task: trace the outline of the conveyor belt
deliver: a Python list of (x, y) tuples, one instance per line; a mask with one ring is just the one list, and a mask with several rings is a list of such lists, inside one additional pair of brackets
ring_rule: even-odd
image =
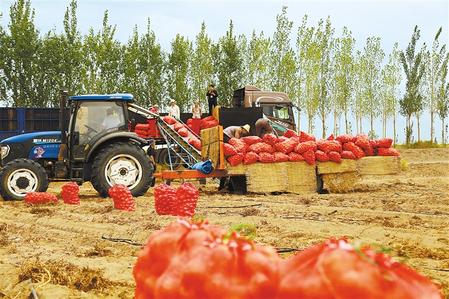
[[(202, 160), (201, 152), (193, 146), (188, 143), (188, 138), (192, 137), (200, 139), (189, 127), (184, 124), (189, 133), (189, 137), (182, 137), (174, 130), (173, 125), (170, 125), (165, 122), (162, 117), (146, 109), (134, 104), (128, 104), (128, 109), (133, 112), (141, 115), (147, 118), (156, 118), (158, 127), (161, 134), (164, 138), (169, 149), (168, 154), (170, 155), (174, 153), (176, 155), (181, 159), (182, 163), (189, 167)], [(178, 120), (179, 123), (183, 124), (183, 121)], [(172, 161), (171, 157), (169, 157), (169, 161)]]

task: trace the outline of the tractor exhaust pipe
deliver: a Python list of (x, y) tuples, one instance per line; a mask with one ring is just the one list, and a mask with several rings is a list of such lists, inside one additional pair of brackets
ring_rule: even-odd
[(67, 157), (67, 123), (66, 118), (67, 120), (66, 114), (67, 108), (66, 110), (67, 105), (68, 91), (64, 89), (60, 89), (60, 100), (59, 121), (59, 127), (61, 134), (61, 145), (59, 150), (58, 159), (60, 161), (64, 161)]

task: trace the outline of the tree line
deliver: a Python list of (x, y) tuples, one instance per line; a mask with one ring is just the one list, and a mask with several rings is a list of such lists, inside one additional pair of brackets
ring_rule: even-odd
[[(445, 121), (449, 113), (448, 52), (440, 40), (441, 27), (437, 32), (431, 45), (419, 44), (420, 30), (415, 26), (409, 45), (402, 51), (396, 43), (389, 54), (382, 49), (380, 37), (368, 37), (362, 49), (357, 49), (355, 39), (349, 29), (344, 27), (340, 35), (336, 34), (329, 17), (310, 25), (306, 14), (297, 29), (288, 17), (285, 6), (276, 17), (276, 28), (272, 36), (267, 36), (262, 32), (253, 31), (251, 36), (236, 35), (232, 19), (224, 36), (215, 41), (208, 35), (204, 21), (194, 40), (178, 34), (173, 38), (169, 51), (164, 51), (159, 43), (148, 19), (146, 30), (142, 33), (135, 27), (126, 44), (120, 43), (115, 36), (116, 26), (109, 23), (108, 10), (104, 12), (102, 27), (98, 30), (91, 28), (85, 36), (80, 33), (77, 22), (77, 0), (71, 0), (64, 14), (62, 32), (50, 31), (42, 34), (36, 27), (30, 0), (18, 0), (10, 7), (8, 27), (0, 29), (0, 99), (14, 107), (52, 107), (58, 105), (58, 89), (63, 86), (69, 90), (70, 94), (128, 92), (134, 95), (138, 103), (147, 106), (156, 104), (165, 107), (169, 98), (174, 98), (182, 110), (189, 110), (192, 103), (198, 100), (205, 104), (206, 87), (212, 82), (217, 85), (220, 105), (231, 106), (233, 90), (248, 84), (255, 85), (262, 89), (286, 92), (301, 110), (298, 127), (305, 120), (309, 132), (315, 132), (315, 119), (321, 120), (323, 137), (331, 133), (368, 133), (372, 136), (385, 136), (389, 122), (393, 123), (395, 139), (398, 135), (396, 124), (398, 112), (406, 117), (405, 142), (410, 142), (414, 133), (421, 139), (421, 115), (426, 111), (430, 112), (431, 141), (436, 140), (435, 121), (438, 116), (441, 121), (441, 141), (445, 142)], [(382, 132), (375, 132), (374, 121), (382, 119)], [(328, 128), (325, 121), (333, 118), (333, 128)], [(369, 119), (369, 128), (364, 128), (362, 122)], [(402, 83), (405, 82), (405, 90), (401, 92)], [(355, 118), (355, 126), (349, 120)]]

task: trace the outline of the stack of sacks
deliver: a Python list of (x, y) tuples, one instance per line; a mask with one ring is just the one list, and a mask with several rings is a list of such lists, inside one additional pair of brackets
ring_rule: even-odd
[(140, 137), (145, 138), (149, 138), (151, 135), (151, 128), (149, 124), (136, 124), (136, 126), (134, 132)]
[(188, 119), (187, 122), (188, 127), (193, 131), (198, 134), (203, 129), (211, 128), (219, 125), (219, 122), (213, 116), (209, 116), (202, 119)]
[(224, 145), (224, 154), (231, 166), (236, 166), (242, 163), (246, 165), (258, 162), (266, 163), (287, 162), (287, 161), (294, 162), (304, 161), (313, 166), (316, 161), (322, 162), (333, 161), (331, 162), (341, 163), (342, 159), (359, 159), (366, 156), (399, 156), (399, 152), (391, 147), (393, 139), (385, 138), (370, 141), (366, 135), (358, 135), (354, 137), (349, 135), (342, 135), (335, 138), (332, 134), (327, 140), (318, 140), (312, 135), (301, 131), (299, 134), (291, 130), (287, 130), (282, 137), (277, 137), (272, 134), (267, 134), (262, 139), (256, 136), (252, 136), (244, 137), (240, 139), (232, 138), (229, 143)]

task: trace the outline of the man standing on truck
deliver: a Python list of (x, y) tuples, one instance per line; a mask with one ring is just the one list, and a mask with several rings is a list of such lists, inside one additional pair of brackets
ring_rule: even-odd
[(264, 118), (260, 118), (256, 121), (255, 126), (256, 137), (257, 136), (261, 137), (262, 139), (264, 135), (273, 133), (273, 129), (270, 124), (268, 119)]
[(208, 90), (206, 96), (208, 100), (209, 112), (209, 116), (211, 116), (213, 112), (214, 107), (218, 105), (217, 104), (218, 93), (216, 89), (214, 84), (210, 84), (208, 88)]
[(242, 137), (248, 136), (250, 131), (250, 126), (247, 124), (243, 125), (245, 126), (230, 126), (223, 130), (223, 134), (224, 142), (228, 143), (227, 142), (232, 138), (236, 138), (239, 139)]

